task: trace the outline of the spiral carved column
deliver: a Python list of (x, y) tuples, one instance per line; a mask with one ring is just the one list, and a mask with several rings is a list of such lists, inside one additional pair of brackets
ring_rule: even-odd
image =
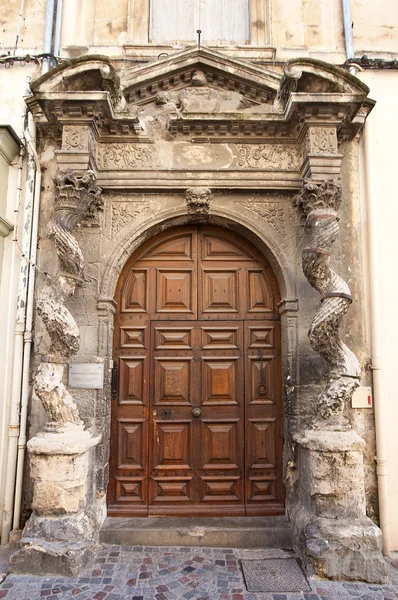
[(325, 428), (327, 421), (329, 429), (349, 428), (341, 414), (346, 402), (350, 400), (355, 389), (359, 385), (360, 371), (359, 361), (352, 351), (341, 341), (339, 333), (340, 324), (352, 301), (348, 284), (330, 267), (331, 249), (339, 234), (339, 226), (337, 214), (341, 201), (341, 183), (332, 180), (320, 181), (305, 180), (298, 204), (306, 218), (306, 227), (310, 238), (309, 245), (303, 250), (302, 257), (303, 271), (308, 281), (321, 295), (321, 304), (310, 326), (308, 335), (311, 347), (323, 357), (331, 367), (328, 386), (319, 398), (318, 408), (319, 414), (318, 424)]
[(54, 180), (56, 185), (54, 214), (47, 227), (48, 236), (54, 239), (60, 266), (60, 271), (56, 281), (44, 288), (37, 302), (37, 311), (44, 323), (51, 340), (47, 361), (40, 364), (35, 375), (34, 389), (49, 417), (44, 429), (28, 442), (33, 489), (32, 514), (25, 527), (18, 552), (13, 555), (10, 567), (13, 572), (40, 572), (75, 575), (89, 559), (97, 542), (99, 528), (105, 517), (104, 502), (96, 502), (93, 479), (93, 448), (100, 440), (86, 430), (79, 414), (78, 408), (64, 381), (65, 367), (72, 355), (78, 352), (80, 344), (80, 332), (75, 320), (65, 305), (66, 300), (84, 280), (84, 257), (72, 230), (95, 209), (101, 207), (100, 190), (95, 184), (94, 174), (88, 170), (82, 174), (67, 171), (58, 173)]

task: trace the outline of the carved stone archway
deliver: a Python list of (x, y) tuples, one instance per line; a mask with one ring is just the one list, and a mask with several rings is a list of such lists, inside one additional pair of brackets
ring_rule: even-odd
[[(240, 231), (270, 259), (284, 296), (281, 309), (284, 326), (284, 388), (286, 415), (285, 477), (288, 513), (294, 527), (296, 548), (308, 569), (327, 577), (381, 581), (387, 576), (380, 548), (380, 531), (366, 516), (362, 439), (341, 416), (360, 378), (353, 356), (342, 345), (339, 335), (340, 320), (350, 303), (350, 290), (328, 265), (333, 243), (338, 236), (337, 217), (341, 193), (342, 144), (355, 138), (374, 103), (367, 98), (368, 88), (343, 70), (312, 59), (296, 59), (285, 64), (283, 74), (229, 58), (206, 48), (192, 48), (164, 59), (117, 73), (109, 60), (102, 57), (84, 57), (57, 68), (32, 83), (32, 96), (26, 99), (41, 133), (43, 146), (56, 140), (56, 160), (47, 173), (50, 191), (57, 171), (72, 170), (79, 178), (90, 170), (103, 191), (104, 212), (85, 215), (75, 236), (83, 255), (88, 257), (89, 275), (83, 282), (75, 277), (78, 292), (64, 301), (70, 315), (75, 314), (79, 330), (93, 326), (91, 320), (98, 317), (93, 338), (77, 355), (80, 361), (94, 355), (105, 367), (104, 388), (82, 394), (79, 405), (88, 430), (101, 437), (92, 453), (91, 471), (95, 474), (94, 494), (99, 507), (104, 506), (109, 440), (106, 426), (110, 392), (111, 340), (114, 286), (125, 260), (149, 233), (177, 224), (202, 219)], [(49, 522), (57, 523), (53, 506), (42, 507), (43, 525), (36, 533), (45, 554), (62, 539), (59, 525), (48, 535)], [(28, 523), (20, 553), (13, 560), (13, 570), (37, 569), (30, 543)], [(332, 368), (327, 390), (322, 382), (326, 364), (309, 352), (306, 331), (314, 314), (309, 341)], [(77, 570), (83, 561), (72, 563), (65, 554), (48, 564), (51, 571)], [(297, 266), (304, 245), (304, 275), (321, 296), (321, 308)], [(34, 483), (38, 499), (47, 462), (43, 460)], [(88, 542), (95, 539), (102, 516), (100, 508), (95, 526), (84, 534)], [(73, 519), (88, 517), (84, 502), (73, 513)], [(47, 214), (52, 212), (53, 192), (42, 199)], [(97, 298), (97, 309), (88, 303), (86, 289)], [(313, 233), (311, 241), (305, 242), (304, 222)], [(54, 232), (58, 252), (62, 254), (62, 244)], [(39, 282), (38, 297), (44, 286)]]

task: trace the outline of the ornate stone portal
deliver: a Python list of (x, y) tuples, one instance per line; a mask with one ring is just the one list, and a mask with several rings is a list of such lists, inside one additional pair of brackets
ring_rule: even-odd
[[(348, 186), (342, 186), (342, 144), (354, 140), (373, 104), (364, 85), (341, 69), (310, 59), (293, 60), (285, 65), (284, 74), (229, 58), (205, 48), (193, 48), (160, 60), (116, 73), (110, 61), (97, 57), (82, 57), (31, 83), (33, 94), (27, 100), (41, 134), (43, 148), (55, 149), (56, 158), (47, 172), (55, 181), (55, 208), (47, 232), (59, 255), (60, 270), (57, 282), (38, 287), (38, 309), (52, 343), (36, 375), (35, 388), (53, 422), (29, 443), (34, 486), (33, 515), (25, 529), (21, 550), (12, 559), (13, 570), (28, 571), (30, 556), (41, 556), (46, 569), (61, 572), (78, 570), (88, 548), (95, 542), (105, 500), (108, 475), (111, 349), (116, 281), (127, 258), (141, 242), (168, 226), (203, 220), (233, 229), (253, 240), (273, 266), (283, 295), (281, 303), (285, 421), (286, 509), (295, 531), (296, 548), (308, 569), (325, 576), (381, 582), (387, 577), (378, 528), (366, 516), (365, 478), (363, 458), (365, 443), (350, 427), (349, 400), (361, 377), (358, 360), (339, 338), (339, 325), (351, 302), (350, 288), (329, 266), (333, 242), (338, 246), (338, 210)], [(63, 379), (63, 368), (73, 354), (89, 362), (93, 358), (105, 362), (105, 390), (87, 391), (72, 399)], [(310, 235), (301, 259), (306, 280), (322, 295), (319, 309), (303, 276), (295, 270), (303, 242), (304, 228), (295, 218), (293, 204), (296, 193), (300, 217)], [(306, 331), (311, 310), (310, 344), (331, 368), (326, 388), (321, 384), (325, 362), (308, 353)], [(96, 181), (103, 189), (104, 218), (95, 218), (100, 196)], [(83, 259), (89, 255), (90, 277), (84, 277)], [(52, 195), (43, 194), (43, 211), (52, 204)], [(51, 256), (41, 257), (50, 272)], [(82, 224), (77, 240), (71, 230)], [(54, 440), (69, 439), (62, 447)], [(89, 448), (96, 444), (95, 457)]]

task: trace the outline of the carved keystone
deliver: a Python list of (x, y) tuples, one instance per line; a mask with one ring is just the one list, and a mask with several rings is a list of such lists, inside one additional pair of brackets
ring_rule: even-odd
[(213, 196), (212, 191), (208, 188), (204, 188), (198, 187), (196, 188), (190, 188), (186, 190), (186, 202), (189, 215), (190, 214), (208, 214), (210, 211), (211, 203)]

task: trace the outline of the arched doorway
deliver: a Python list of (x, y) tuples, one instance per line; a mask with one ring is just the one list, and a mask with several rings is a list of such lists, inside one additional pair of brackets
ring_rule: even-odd
[(118, 365), (118, 394), (112, 403), (110, 472), (108, 492), (108, 513), (112, 516), (181, 515), (191, 516), (274, 515), (284, 513), (284, 490), (282, 478), (282, 420), (279, 289), (271, 268), (263, 256), (249, 242), (234, 233), (212, 225), (193, 225), (171, 229), (147, 241), (128, 260), (118, 281), (115, 297), (117, 307), (115, 322), (113, 352)]

